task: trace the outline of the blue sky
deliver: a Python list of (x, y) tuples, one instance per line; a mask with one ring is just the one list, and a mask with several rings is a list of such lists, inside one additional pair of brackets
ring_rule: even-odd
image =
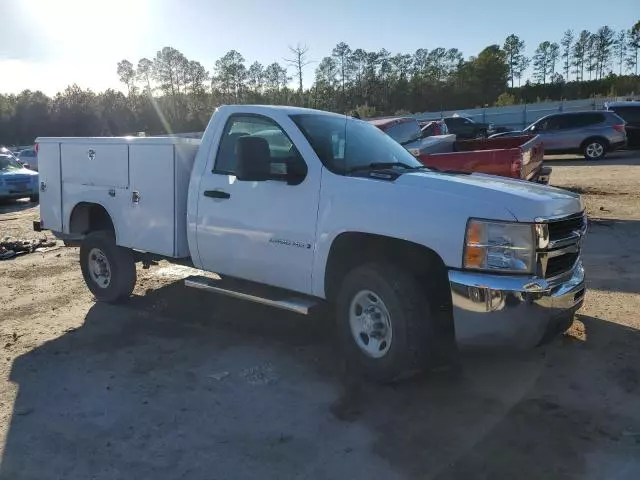
[[(255, 60), (266, 64), (289, 56), (287, 46), (301, 43), (309, 46), (309, 58), (316, 61), (329, 54), (337, 42), (344, 41), (354, 48), (377, 50), (384, 47), (391, 52), (413, 53), (417, 48), (457, 47), (467, 58), (493, 42), (501, 44), (509, 33), (516, 33), (526, 42), (528, 55), (542, 40), (559, 41), (566, 28), (594, 30), (605, 24), (615, 29), (630, 28), (640, 17), (640, 0), (618, 0), (607, 2), (591, 0), (543, 0), (527, 1), (459, 0), (451, 2), (388, 0), (46, 0), (0, 0), (0, 16), (3, 26), (3, 39), (0, 45), (0, 69), (13, 75), (1, 75), (0, 92), (16, 92), (26, 88), (52, 94), (72, 83), (99, 90), (111, 87), (120, 88), (116, 73), (116, 63), (125, 57), (135, 64), (140, 57), (152, 58), (161, 47), (169, 45), (181, 50), (188, 58), (200, 61), (211, 72), (215, 60), (231, 49), (238, 50), (249, 64)], [(306, 69), (305, 85), (311, 83), (315, 64)]]

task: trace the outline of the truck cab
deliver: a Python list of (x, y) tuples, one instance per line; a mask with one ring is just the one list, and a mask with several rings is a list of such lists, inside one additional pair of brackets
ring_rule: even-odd
[(455, 359), (459, 347), (467, 345), (533, 347), (552, 334), (567, 328), (584, 298), (584, 273), (580, 257), (581, 240), (587, 227), (581, 196), (556, 188), (482, 174), (450, 173), (430, 170), (386, 134), (364, 121), (332, 113), (293, 107), (231, 105), (217, 108), (201, 140), (170, 137), (88, 139), (40, 138), (41, 220), (34, 227), (49, 229), (80, 244), (80, 263), (86, 283), (99, 301), (119, 301), (131, 295), (136, 278), (135, 263), (160, 258), (186, 263), (219, 276), (194, 276), (185, 280), (186, 285), (305, 314), (324, 304), (333, 306), (336, 333), (347, 359), (367, 376), (384, 382)]

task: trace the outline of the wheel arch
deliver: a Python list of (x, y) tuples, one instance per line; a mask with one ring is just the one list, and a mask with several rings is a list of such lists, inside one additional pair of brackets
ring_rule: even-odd
[(581, 143), (580, 148), (581, 151), (584, 151), (585, 147), (591, 142), (596, 141), (600, 141), (605, 147), (605, 151), (609, 151), (610, 146), (610, 142), (606, 139), (606, 137), (599, 135), (593, 135), (589, 137), (588, 137)]
[(74, 206), (69, 215), (68, 223), (68, 230), (71, 235), (84, 236), (91, 232), (103, 230), (112, 232), (117, 241), (118, 233), (112, 216), (107, 209), (102, 204), (95, 202), (87, 202), (81, 201)]
[(440, 255), (435, 251), (425, 246), (410, 241), (377, 234), (358, 232), (343, 232), (335, 237), (329, 250), (324, 275), (324, 288), (325, 298), (330, 301), (335, 299), (344, 275), (355, 266), (371, 262), (384, 261), (405, 267), (414, 275), (423, 282), (429, 282), (430, 286), (437, 289), (436, 295), (441, 302), (441, 306), (451, 307), (451, 296), (449, 288), (447, 268)]

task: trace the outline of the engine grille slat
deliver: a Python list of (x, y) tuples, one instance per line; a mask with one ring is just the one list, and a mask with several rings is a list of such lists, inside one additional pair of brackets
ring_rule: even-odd
[(579, 253), (568, 253), (563, 255), (555, 257), (549, 259), (547, 263), (545, 275), (546, 278), (551, 278), (570, 270), (575, 264), (579, 256)]
[[(548, 247), (539, 251), (538, 256), (541, 267), (541, 275), (545, 278), (553, 278), (568, 272), (574, 267), (580, 256), (581, 238), (586, 229), (587, 223), (587, 219), (586, 215), (581, 213), (546, 223), (549, 243)], [(558, 250), (567, 250), (567, 252), (558, 255)], [(575, 245), (575, 249), (570, 247)], [(564, 248), (555, 248), (559, 246)]]
[(30, 176), (25, 175), (23, 176), (17, 176), (5, 177), (4, 180), (6, 184), (15, 184), (29, 182), (30, 180)]
[(548, 224), (549, 234), (549, 239), (552, 241), (557, 241), (571, 236), (575, 231), (584, 231), (586, 219), (582, 214), (580, 216), (558, 221), (551, 222)]

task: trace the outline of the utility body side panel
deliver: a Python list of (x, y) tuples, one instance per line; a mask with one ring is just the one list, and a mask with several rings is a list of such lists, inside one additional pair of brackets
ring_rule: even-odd
[(39, 158), (40, 210), (40, 216), (42, 227), (55, 232), (62, 232), (63, 224), (62, 187), (61, 180), (60, 144), (55, 142), (45, 143), (40, 145), (38, 154)]
[[(118, 245), (141, 251), (177, 258), (190, 256), (186, 235), (187, 197), (191, 171), (200, 140), (172, 137), (107, 137), (102, 138), (41, 138), (37, 140), (45, 168), (43, 179), (46, 183), (43, 221), (45, 228), (66, 234), (79, 232), (71, 232), (71, 221), (74, 210), (78, 205), (87, 203), (100, 205), (107, 211), (113, 223)], [(60, 204), (59, 215), (55, 206)], [(57, 176), (54, 166), (58, 165)]]

